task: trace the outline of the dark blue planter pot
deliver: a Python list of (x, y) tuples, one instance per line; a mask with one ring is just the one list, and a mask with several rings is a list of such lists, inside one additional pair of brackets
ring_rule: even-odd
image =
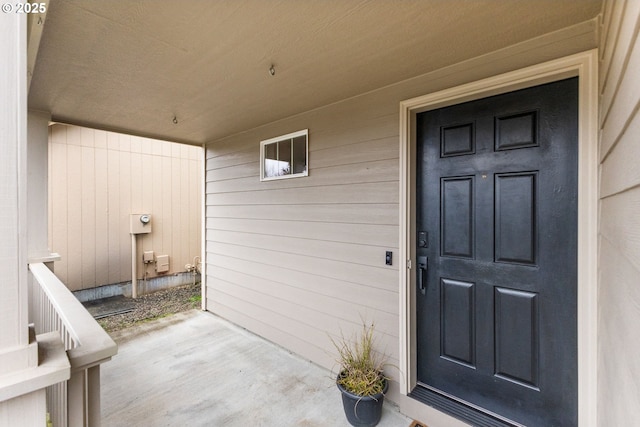
[(359, 427), (372, 427), (377, 425), (381, 419), (384, 396), (388, 388), (388, 382), (385, 378), (385, 383), (383, 392), (372, 396), (359, 396), (348, 391), (338, 383), (337, 385), (342, 394), (342, 398), (344, 410), (347, 420), (352, 426)]

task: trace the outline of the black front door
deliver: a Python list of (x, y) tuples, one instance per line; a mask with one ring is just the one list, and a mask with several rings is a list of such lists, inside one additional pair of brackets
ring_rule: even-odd
[(418, 114), (417, 122), (417, 242), (416, 297), (418, 386), (412, 395), (477, 425), (573, 426), (577, 425), (577, 127), (578, 79), (574, 78)]

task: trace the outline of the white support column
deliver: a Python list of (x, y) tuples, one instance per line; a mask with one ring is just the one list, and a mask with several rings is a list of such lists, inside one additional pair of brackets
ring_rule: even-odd
[[(44, 334), (37, 336), (29, 330), (28, 269), (27, 261), (28, 247), (27, 227), (32, 218), (28, 212), (27, 141), (27, 25), (26, 14), (14, 13), (0, 13), (0, 62), (2, 69), (0, 76), (0, 194), (0, 233), (2, 240), (0, 247), (0, 269), (2, 276), (0, 283), (0, 425), (32, 427), (44, 427), (46, 423), (46, 398), (45, 387), (69, 379), (70, 364), (58, 333)], [(44, 185), (46, 191), (46, 171)]]
[[(9, 371), (27, 368), (26, 362), (21, 362), (26, 366), (20, 366), (20, 358), (13, 357), (10, 353), (20, 352), (29, 345), (28, 326), (27, 271), (25, 214), (26, 210), (26, 121), (27, 104), (26, 87), (26, 14), (1, 13), (0, 18), (0, 63), (2, 67), (0, 78), (0, 151), (0, 204), (0, 235), (2, 239), (0, 250), (0, 268), (3, 278), (0, 288), (0, 365), (3, 371)], [(7, 366), (4, 362), (10, 363), (15, 366)]]
[(57, 254), (51, 254), (48, 245), (48, 129), (51, 114), (31, 111), (28, 113), (27, 126), (27, 220), (28, 227), (27, 232), (27, 245), (28, 259), (29, 263), (44, 262), (51, 262), (60, 258)]
[(36, 370), (38, 363), (38, 347), (28, 328), (28, 307), (26, 215), (27, 209), (26, 197), (27, 119), (26, 64), (26, 14), (2, 13), (0, 17), (0, 62), (2, 69), (0, 76), (0, 204), (0, 234), (2, 241), (0, 248), (0, 270), (2, 274), (0, 285), (0, 394), (7, 397), (0, 399), (0, 425), (43, 426), (45, 413), (45, 389), (33, 390), (26, 386), (23, 393), (11, 391), (21, 388), (22, 384), (16, 384), (15, 379), (18, 373)]

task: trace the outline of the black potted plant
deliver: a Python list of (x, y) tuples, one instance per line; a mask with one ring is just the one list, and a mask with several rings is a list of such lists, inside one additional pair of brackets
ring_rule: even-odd
[(384, 396), (388, 388), (388, 380), (383, 373), (383, 368), (386, 361), (386, 357), (374, 351), (374, 323), (370, 325), (363, 324), (363, 329), (360, 335), (353, 340), (348, 340), (343, 337), (339, 342), (332, 341), (338, 352), (338, 361), (340, 368), (336, 381), (338, 387), (342, 394), (343, 406), (347, 420), (352, 426), (361, 427), (372, 427), (377, 425), (381, 419)]

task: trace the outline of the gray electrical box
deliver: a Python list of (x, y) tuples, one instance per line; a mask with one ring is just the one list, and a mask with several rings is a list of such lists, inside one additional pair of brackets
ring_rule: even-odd
[(146, 234), (151, 233), (152, 229), (151, 224), (151, 214), (130, 214), (130, 234)]

